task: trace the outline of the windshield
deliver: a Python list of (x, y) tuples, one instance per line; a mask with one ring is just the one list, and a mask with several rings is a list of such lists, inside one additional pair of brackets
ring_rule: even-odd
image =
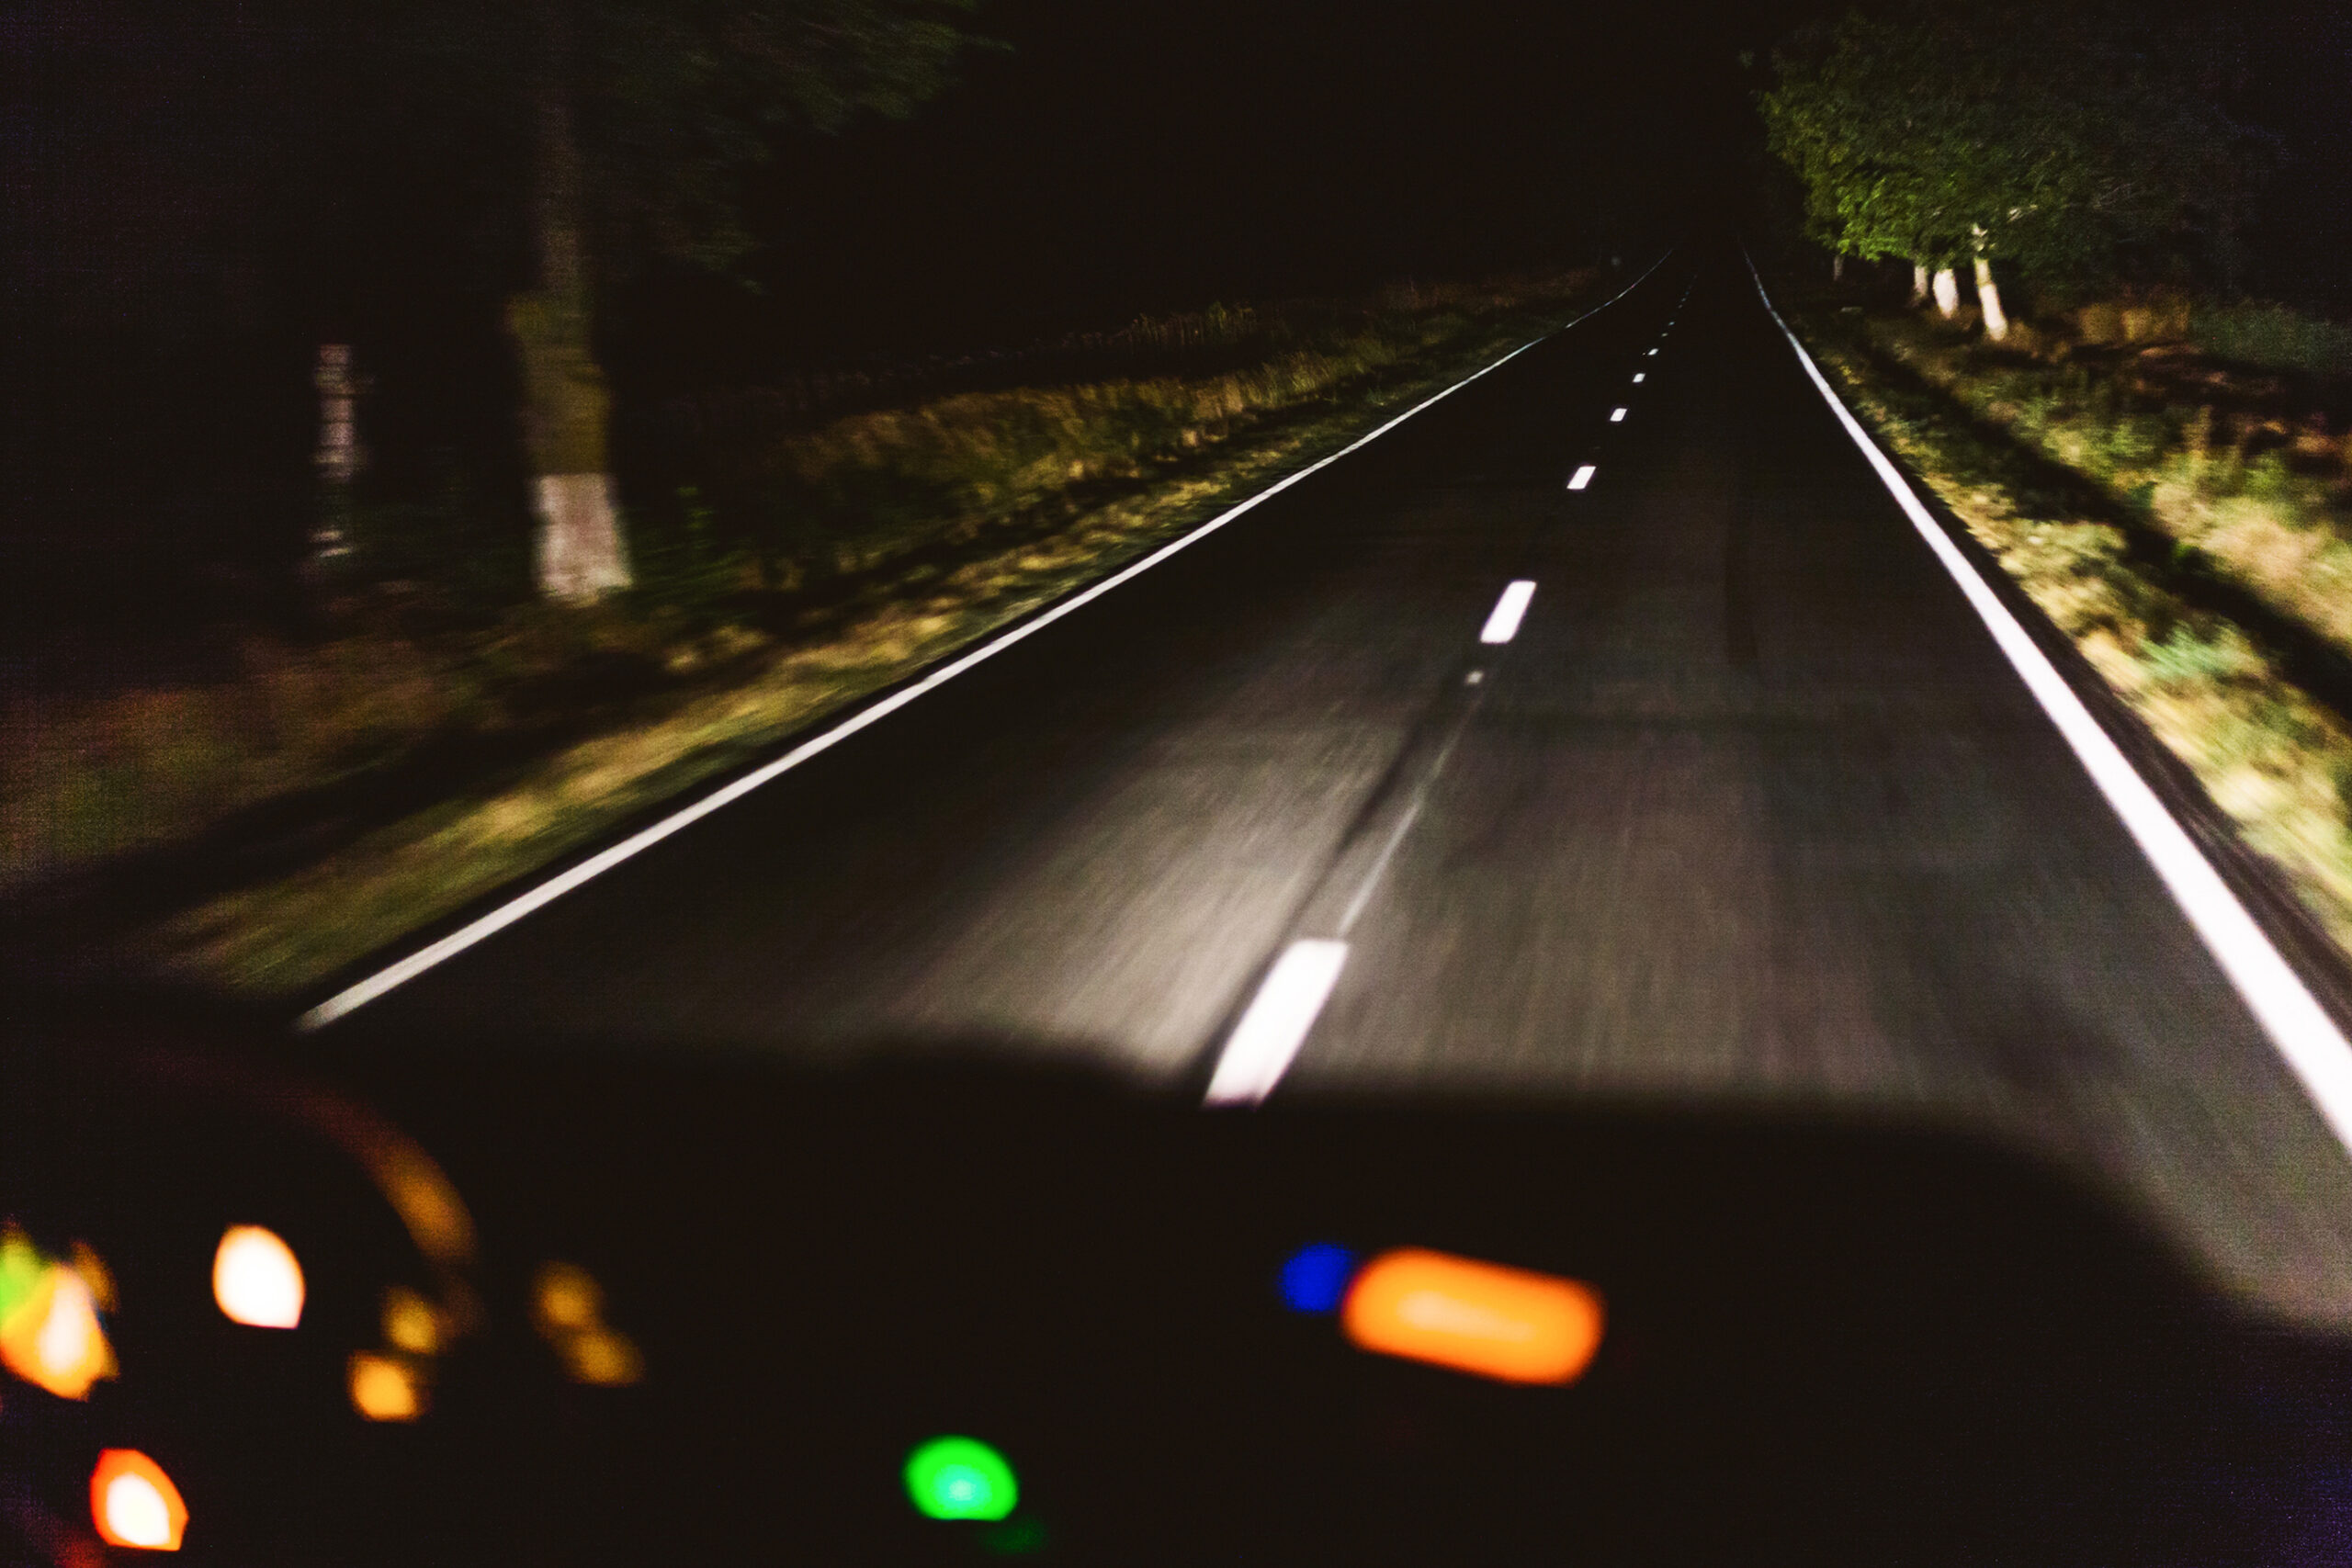
[(2346, 1545), (2340, 1382), (2352, 1351), (2352, 769), (2341, 209), (2282, 175), (2343, 151), (2324, 67), (2352, 39), (2315, 13), (2226, 24), (2180, 9), (1670, 5), (1659, 14), (1031, 3), (371, 0), (344, 8), (63, 9), (17, 20), (7, 115), (31, 150), (9, 288), (6, 982), (0, 1182), (0, 1543), (60, 1568), (169, 1550), (225, 1562), (1253, 1561), (2332, 1562)]

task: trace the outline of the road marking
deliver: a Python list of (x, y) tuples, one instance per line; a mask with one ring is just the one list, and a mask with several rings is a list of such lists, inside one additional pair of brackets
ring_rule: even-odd
[(1613, 423), (1623, 423), (1628, 412), (1626, 408), (1620, 407), (1613, 410), (1610, 417), (1610, 422)]
[(1268, 974), (1244, 1016), (1229, 1036), (1216, 1064), (1204, 1101), (1210, 1105), (1255, 1105), (1265, 1098), (1287, 1069), (1331, 993), (1348, 954), (1348, 942), (1329, 939), (1303, 939), (1293, 942)]
[(1535, 581), (1528, 580), (1516, 580), (1510, 583), (1503, 592), (1480, 633), (1480, 642), (1492, 645), (1509, 643), (1516, 634), (1536, 587)]
[(1581, 491), (1586, 489), (1597, 471), (1595, 465), (1587, 464), (1578, 468), (1568, 481), (1567, 488), (1572, 491)]
[(1637, 373), (1632, 378), (1634, 384), (1642, 384), (1645, 378), (1645, 372), (1644, 373)]
[(1818, 390), (1973, 609), (2148, 859), (2204, 943), (2347, 1151), (2352, 1151), (2352, 1046), (2210, 861), (1925, 505), (1846, 406), (1773, 305), (1751, 260), (1749, 264), (1759, 295)]
[(1654, 347), (1647, 352), (1647, 356), (1656, 356), (1659, 351), (1657, 348)]
[(757, 769), (518, 896), (406, 957), (352, 984), (300, 1015), (294, 1026), (304, 1032), (322, 1028), (444, 963), (670, 837), (816, 757), (972, 668), (1091, 603), (1215, 533), (1276, 495), (1352, 453), (1551, 337), (1564, 333), (1626, 297), (1662, 265), (1670, 250), (1623, 290), (1570, 321), (1510, 351), (1342, 447), (1240, 502), (1189, 533), (951, 661)]

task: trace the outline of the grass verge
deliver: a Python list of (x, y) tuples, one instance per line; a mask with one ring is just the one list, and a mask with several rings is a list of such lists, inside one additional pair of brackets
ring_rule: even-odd
[(2352, 953), (2352, 730), (2330, 671), (2352, 641), (2352, 564), (2340, 457), (2319, 414), (2299, 418), (2283, 405), (2288, 389), (2218, 365), (2181, 344), (2123, 353), (2044, 331), (2019, 346), (1993, 351), (1905, 312), (1859, 313), (1818, 305), (1795, 312), (1798, 329), (1849, 403), (1930, 487), (2149, 728), (2193, 772), (2249, 846), (2275, 864), (2318, 922)]

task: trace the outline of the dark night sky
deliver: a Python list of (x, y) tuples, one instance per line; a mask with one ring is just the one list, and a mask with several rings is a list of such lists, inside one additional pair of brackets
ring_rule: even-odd
[(783, 244), (772, 266), (779, 292), (826, 297), (863, 334), (1151, 307), (1585, 256), (1597, 246), (1667, 234), (1722, 209), (1745, 112), (1736, 51), (1772, 38), (1796, 6), (1722, 8), (1685, 0), (1612, 7), (1498, 0), (1374, 0), (1343, 8), (1231, 0), (999, 0), (983, 24), (1012, 50), (974, 60), (962, 88), (916, 120), (801, 143), (774, 173)]
[[(726, 291), (688, 287), (711, 335), (827, 354), (1003, 340), (1141, 310), (1588, 256), (1741, 219), (1755, 180), (1750, 92), (1765, 79), (1736, 62), (1844, 0), (1645, 0), (1619, 5), (1507, 0), (983, 0), (977, 25), (1011, 47), (970, 58), (960, 85), (904, 124), (863, 120), (840, 136), (795, 136), (754, 185), (769, 303), (747, 315)], [(121, 277), (128, 297), (149, 276), (219, 271), (240, 312), (271, 309), (268, 259), (232, 254), (259, 234), (332, 227), (270, 172), (284, 145), (336, 113), (333, 93), (305, 89), (254, 17), (304, 15), (267, 0), (0, 0), (9, 160), (13, 225), (48, 279)], [(2251, 18), (2253, 74), (2239, 107), (2283, 134), (2290, 157), (2256, 237), (2256, 288), (2341, 300), (2351, 228), (2352, 10), (2336, 0), (2278, 0)], [(396, 261), (378, 288), (424, 289), (441, 263), (433, 224), (456, 194), (440, 176), (406, 189), (334, 193), (377, 216), (358, 255)], [(111, 35), (81, 56), (78, 75), (53, 69), (40, 39)], [(285, 275), (321, 269), (278, 258), (279, 296), (301, 292)], [(675, 277), (646, 299), (677, 302)]]
[[(1752, 219), (1757, 134), (1748, 96), (1766, 77), (1738, 64), (1842, 0), (1654, 0), (1614, 6), (1520, 0), (1367, 0), (1347, 6), (1271, 0), (989, 0), (980, 26), (1012, 48), (973, 60), (958, 89), (907, 124), (864, 123), (840, 137), (800, 139), (764, 180), (775, 252), (763, 266), (793, 339), (812, 345), (909, 347), (976, 335), (995, 339), (1143, 310), (1588, 256), (1598, 247), (1643, 243)], [(2342, 107), (2352, 96), (2352, 10), (2326, 0), (2286, 0), (2248, 19), (2250, 74), (2235, 107), (2281, 135), (2286, 161), (2253, 236), (2252, 288), (2352, 310), (2352, 136)]]

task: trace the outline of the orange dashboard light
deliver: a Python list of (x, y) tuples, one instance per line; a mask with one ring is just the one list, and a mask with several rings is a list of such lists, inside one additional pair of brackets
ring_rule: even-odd
[(405, 1358), (372, 1352), (356, 1352), (348, 1360), (348, 1392), (355, 1409), (367, 1420), (379, 1422), (408, 1422), (419, 1419), (425, 1412), (427, 1393), (414, 1367)]
[(1530, 1384), (1564, 1384), (1575, 1381), (1590, 1364), (1603, 1336), (1603, 1308), (1597, 1292), (1574, 1280), (1421, 1249), (1405, 1248), (1382, 1254), (1358, 1273), (1341, 1310), (1343, 1330), (1359, 1348), (1429, 1362), (1484, 1377)]
[(189, 1515), (175, 1486), (160, 1466), (138, 1450), (108, 1450), (102, 1451), (91, 1478), (91, 1506), (94, 1523), (100, 1537), (110, 1545), (148, 1550), (178, 1551)]
[(0, 1360), (12, 1371), (59, 1398), (85, 1399), (94, 1382), (115, 1372), (114, 1356), (99, 1321), (93, 1292), (72, 1266), (49, 1263), (0, 1325)]

